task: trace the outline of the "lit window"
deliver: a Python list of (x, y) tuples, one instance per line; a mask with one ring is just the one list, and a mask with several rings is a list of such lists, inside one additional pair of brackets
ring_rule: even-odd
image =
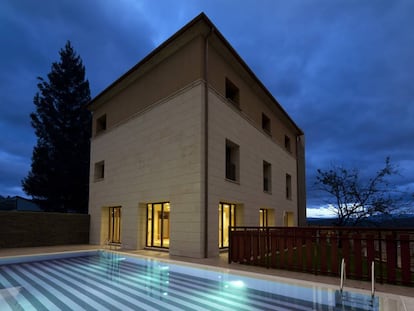
[(294, 213), (292, 212), (287, 212), (287, 210), (284, 214), (284, 226), (289, 227), (293, 227), (294, 225)]
[(266, 209), (260, 209), (260, 213), (259, 226), (262, 227), (267, 227), (268, 225), (268, 210)]
[(263, 191), (266, 192), (271, 193), (271, 164), (265, 161), (263, 161)]
[(225, 248), (229, 246), (229, 229), (230, 225), (232, 227), (236, 225), (236, 205), (232, 204), (220, 203), (219, 206), (219, 248)]
[(147, 204), (147, 229), (146, 246), (153, 247), (169, 248), (170, 242), (170, 202), (163, 202), (161, 203), (151, 203)]
[(96, 134), (100, 133), (106, 130), (107, 126), (106, 114), (104, 114), (96, 120)]
[(105, 165), (104, 161), (99, 162), (95, 163), (94, 176), (94, 180), (97, 181), (104, 179), (105, 173)]
[(240, 108), (240, 105), (239, 101), (240, 99), (239, 90), (230, 80), (226, 79), (225, 82), (225, 96), (232, 104), (238, 108)]
[(292, 199), (291, 186), (291, 175), (287, 174), (286, 175), (286, 199)]
[(266, 133), (270, 135), (271, 133), (271, 122), (269, 117), (268, 117), (264, 114), (262, 114), (262, 128)]
[(287, 151), (291, 152), (291, 142), (289, 136), (286, 136), (285, 134), (285, 147)]
[(225, 155), (225, 173), (226, 179), (234, 181), (239, 181), (239, 146), (232, 142), (228, 140), (226, 140)]

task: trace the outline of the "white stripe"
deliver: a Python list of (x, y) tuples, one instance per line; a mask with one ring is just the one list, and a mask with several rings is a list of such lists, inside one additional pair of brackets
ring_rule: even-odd
[[(151, 277), (147, 276), (140, 275), (139, 278), (134, 278), (133, 276), (123, 275), (122, 280), (125, 283), (129, 284), (135, 288), (140, 291), (148, 291), (148, 285), (149, 285), (157, 292), (156, 294), (161, 296), (162, 288), (159, 286), (166, 286), (165, 291), (168, 295), (164, 298), (169, 301), (173, 301), (181, 305), (200, 310), (201, 306), (196, 304), (192, 304), (189, 300), (190, 297), (181, 291), (172, 289), (169, 285), (165, 285), (159, 278), (155, 279)], [(218, 304), (211, 303), (210, 301), (200, 301), (195, 298), (190, 300), (195, 300), (219, 309), (223, 310), (223, 306)], [(94, 269), (105, 271), (105, 267), (98, 266)], [(175, 308), (167, 303), (162, 307)], [(173, 297), (171, 294), (174, 294), (180, 297), (184, 297), (182, 299)], [(93, 270), (95, 277), (97, 273), (101, 274), (104, 272), (97, 272)], [(92, 270), (84, 266), (83, 269)], [(136, 294), (135, 290), (133, 293)], [(155, 287), (158, 285), (158, 288)]]
[[(116, 288), (105, 285), (103, 284), (107, 281), (102, 277), (102, 283), (99, 283), (90, 279), (87, 281), (96, 283), (95, 287), (108, 291), (121, 298), (135, 304), (139, 307), (146, 310), (151, 310), (155, 311), (159, 309), (155, 308), (152, 308), (144, 304), (140, 301), (124, 294), (124, 292), (128, 292), (139, 296), (144, 299), (149, 300), (153, 300), (146, 296), (136, 292), (125, 286), (121, 286), (117, 284)], [(76, 268), (72, 266), (72, 267), (65, 270), (64, 273), (74, 276), (79, 277), (82, 273), (84, 277), (88, 277), (91, 275), (88, 275), (83, 272), (81, 272), (80, 268)], [(122, 304), (118, 303), (122, 310), (135, 310), (130, 308), (129, 308)], [(60, 267), (53, 267), (57, 270), (62, 272), (63, 268), (59, 266)], [(159, 301), (154, 301), (154, 303), (159, 305)], [(71, 270), (73, 269), (78, 270), (75, 272)], [(96, 270), (95, 272), (93, 276), (96, 277)], [(88, 284), (88, 288), (91, 288)], [(67, 278), (67, 276), (64, 277)]]
[[(26, 289), (34, 296), (44, 305), (46, 309), (50, 311), (53, 310), (61, 310), (52, 302), (38, 290), (24, 279), (23, 279), (18, 275), (8, 268), (5, 268), (4, 271), (14, 278), (16, 280)], [(17, 265), (13, 266), (19, 269), (21, 267)]]
[[(47, 278), (48, 282), (52, 283), (72, 293), (78, 299), (89, 305), (97, 310), (106, 310), (110, 311), (112, 309), (109, 309), (104, 306), (97, 303), (89, 297), (84, 294), (80, 289), (86, 289), (86, 287), (81, 283), (74, 284), (77, 286), (69, 286), (68, 283), (65, 283), (59, 280), (55, 277), (40, 270), (41, 267), (49, 271), (46, 266), (44, 262), (42, 263), (32, 263), (33, 270), (43, 277)], [(47, 284), (43, 287), (46, 289), (57, 298), (67, 305), (72, 309), (77, 306), (77, 309), (82, 309), (83, 307), (68, 297), (62, 292), (56, 289), (50, 284), (45, 283), (40, 280), (41, 284)], [(99, 297), (100, 292), (97, 292)]]
[[(211, 295), (204, 294), (206, 288), (200, 288), (199, 294), (206, 297), (204, 299), (201, 297), (192, 297), (184, 291), (188, 291), (190, 286), (188, 283), (183, 286), (175, 285), (179, 289), (174, 289), (170, 287), (166, 290), (169, 294), (174, 294), (183, 298), (176, 298), (169, 295), (166, 299), (185, 305), (192, 308), (199, 309), (201, 306), (195, 304), (191, 304), (190, 300), (202, 303), (211, 307), (211, 308), (223, 310), (234, 310), (234, 304), (238, 305), (239, 309), (246, 306), (240, 303), (236, 303), (233, 301), (227, 301), (224, 299), (220, 299), (224, 302), (228, 303), (233, 306), (227, 308), (221, 304), (217, 302), (217, 292), (210, 296)], [(156, 279), (150, 276), (141, 274), (138, 279), (128, 275), (123, 275), (123, 281), (133, 285), (133, 286), (137, 287), (139, 283), (144, 285), (142, 286), (148, 285), (149, 281), (151, 286), (156, 284), (163, 285), (162, 281), (160, 280), (158, 274)], [(105, 271), (104, 267), (97, 266), (97, 269)], [(126, 269), (130, 271), (129, 267), (125, 267)], [(80, 258), (77, 258), (76, 261), (80, 261)], [(143, 279), (147, 279), (146, 283)], [(169, 308), (173, 307), (167, 305)], [(141, 266), (139, 269), (142, 270)], [(245, 308), (248, 310), (250, 308)]]
[[(31, 308), (32, 304), (20, 293), (18, 293), (20, 294), (14, 297), (13, 298), (14, 301), (23, 307), (23, 311), (25, 309), (29, 309), (29, 305)], [(0, 272), (0, 283), (7, 287), (15, 287), (3, 276)], [(4, 310), (2, 309), (0, 309), (0, 310)]]

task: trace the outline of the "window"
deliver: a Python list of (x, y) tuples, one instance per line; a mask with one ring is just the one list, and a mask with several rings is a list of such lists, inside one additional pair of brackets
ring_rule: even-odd
[(121, 237), (120, 239), (121, 233), (121, 207), (110, 207), (109, 210), (109, 230), (108, 241), (111, 243), (121, 243)]
[(99, 162), (95, 163), (94, 176), (94, 180), (97, 181), (104, 179), (105, 173), (105, 165), (104, 161)]
[(240, 108), (240, 104), (239, 102), (240, 98), (239, 94), (239, 90), (231, 81), (226, 78), (225, 83), (225, 95), (226, 99), (230, 100), (231, 103), (238, 108)]
[(107, 127), (106, 114), (104, 114), (96, 120), (96, 134), (98, 134), (106, 130)]
[(268, 210), (266, 209), (260, 209), (260, 213), (259, 226), (262, 227), (267, 227), (268, 225)]
[(291, 175), (287, 174), (286, 175), (286, 199), (292, 199), (291, 186)]
[(285, 136), (285, 147), (287, 151), (291, 152), (291, 144), (290, 137), (286, 135)]
[(262, 115), (262, 128), (266, 133), (270, 135), (271, 133), (271, 122), (269, 117), (267, 117), (263, 112)]
[(225, 173), (226, 179), (234, 181), (239, 181), (239, 146), (232, 142), (228, 140), (226, 140), (225, 155)]
[(153, 203), (147, 204), (147, 229), (146, 246), (153, 247), (169, 248), (170, 216), (170, 205), (167, 201), (162, 203)]
[(219, 248), (225, 248), (229, 246), (229, 226), (235, 226), (236, 222), (236, 205), (234, 204), (220, 203), (219, 206)]
[(285, 212), (284, 215), (284, 226), (289, 227), (293, 227), (294, 225), (294, 213), (292, 212)]
[(266, 192), (271, 193), (271, 164), (265, 161), (263, 161), (263, 191)]

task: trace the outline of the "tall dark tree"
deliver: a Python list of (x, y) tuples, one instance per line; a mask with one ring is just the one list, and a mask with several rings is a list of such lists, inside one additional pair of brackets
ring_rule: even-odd
[(64, 48), (60, 50), (60, 61), (52, 64), (51, 71), (47, 76), (47, 80), (38, 77), (39, 82), (37, 86), (39, 90), (34, 97), (34, 103), (36, 107), (36, 111), (30, 115), (37, 139), (37, 143), (33, 150), (31, 170), (26, 178), (22, 181), (23, 189), (27, 194), (42, 202), (47, 210), (65, 212), (70, 211), (87, 212), (88, 194), (91, 123), (91, 114), (87, 106), (90, 100), (89, 82), (85, 78), (85, 68), (80, 57), (74, 50), (69, 40)]

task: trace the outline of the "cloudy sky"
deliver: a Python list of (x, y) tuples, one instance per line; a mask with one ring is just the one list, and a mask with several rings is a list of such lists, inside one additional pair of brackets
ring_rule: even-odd
[[(59, 60), (58, 52), (69, 39), (84, 62), (93, 98), (101, 91), (189, 21), (201, 12), (205, 12), (241, 56), (306, 134), (306, 145), (308, 208), (317, 207), (324, 203), (314, 188), (316, 168), (328, 169), (332, 164), (358, 168), (367, 176), (382, 168), (387, 155), (398, 166), (401, 174), (395, 181), (400, 189), (414, 190), (414, 1), (410, 0), (288, 0), (205, 0), (156, 0), (37, 0), (1, 0), (0, 7), (0, 195), (24, 195), (21, 189), (21, 181), (29, 172), (32, 151), (36, 138), (30, 124), (29, 114), (34, 111), (33, 97), (37, 91), (37, 76), (46, 77), (52, 63)], [(317, 215), (317, 209), (308, 209), (309, 215)]]

